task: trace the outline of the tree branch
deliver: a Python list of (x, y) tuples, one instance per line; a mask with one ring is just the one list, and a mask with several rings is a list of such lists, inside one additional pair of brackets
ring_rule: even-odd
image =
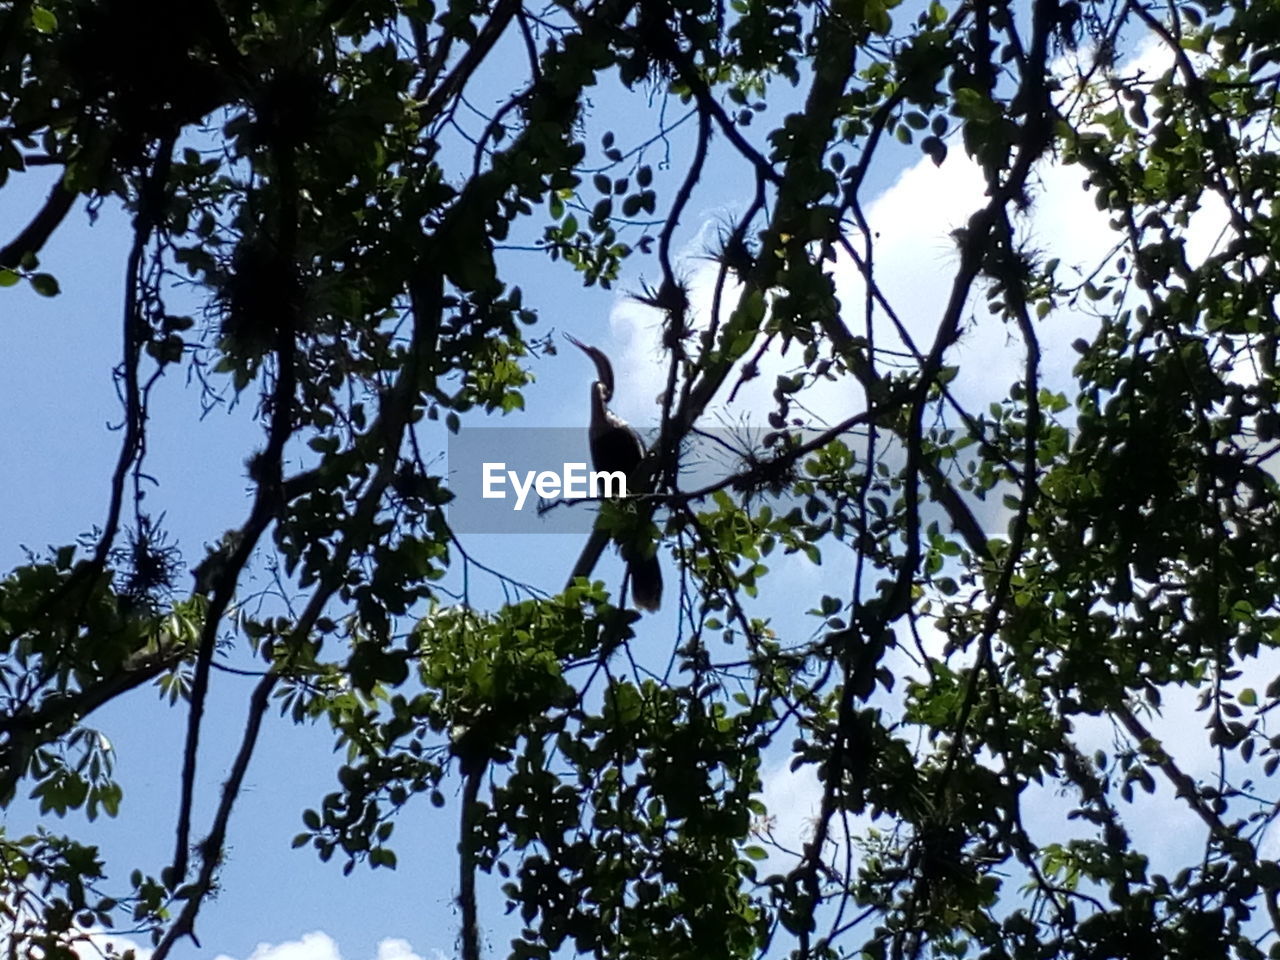
[[(64, 219), (74, 204), (77, 194), (67, 189), (65, 185), (65, 178), (60, 177), (52, 188), (43, 205), (26, 227), (7, 245), (0, 249), (0, 268), (17, 269), (26, 256), (38, 254)], [(17, 16), (16, 9), (10, 16)]]

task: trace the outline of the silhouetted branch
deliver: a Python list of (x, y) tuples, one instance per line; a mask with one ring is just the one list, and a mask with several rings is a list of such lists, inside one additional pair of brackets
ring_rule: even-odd
[(40, 210), (14, 240), (0, 250), (0, 268), (14, 269), (19, 267), (26, 256), (38, 254), (64, 219), (74, 204), (77, 194), (67, 189), (63, 178), (59, 178), (52, 188)]

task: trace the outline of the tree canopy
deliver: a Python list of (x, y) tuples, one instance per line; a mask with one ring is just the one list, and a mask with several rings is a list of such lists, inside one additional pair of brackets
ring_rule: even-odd
[[(963, 0), (560, 0), (540, 6), (515, 0), (11, 0), (0, 4), (0, 189), (21, 194), (52, 171), (48, 196), (0, 241), (0, 285), (59, 296), (59, 270), (41, 260), (51, 237), (109, 205), (130, 215), (117, 355), (101, 359), (119, 391), (118, 461), (101, 481), (106, 514), (68, 518), (62, 546), (29, 556), (0, 579), (0, 804), (113, 815), (129, 796), (94, 725), (96, 710), (125, 698), (168, 696), (185, 731), (168, 863), (104, 863), (78, 818), (0, 839), (9, 956), (67, 958), (92, 927), (140, 931), (162, 960), (200, 932), (264, 723), (328, 723), (340, 738), (332, 791), (300, 814), (297, 844), (346, 869), (395, 866), (397, 817), (452, 817), (459, 861), (443, 883), (459, 902), (461, 956), (635, 958), (1280, 957), (1280, 870), (1274, 836), (1280, 743), (1266, 721), (1280, 697), (1277, 317), (1279, 8), (1240, 0)], [(432, 455), (492, 415), (524, 426), (524, 398), (562, 316), (514, 280), (532, 256), (561, 283), (625, 290), (660, 324), (663, 379), (641, 510), (608, 503), (579, 565), (503, 603), (474, 603), (461, 578), (486, 578), (449, 522), (452, 480)], [(186, 378), (208, 403), (252, 406), (259, 427), (242, 457), (251, 492), (238, 527), (177, 545), (144, 494), (159, 379)], [(873, 200), (903, 169), (970, 170), (979, 188), (947, 243), (916, 262), (939, 296), (913, 300), (886, 279)], [(759, 385), (761, 433), (718, 481), (692, 488), (679, 468), (689, 440)], [(240, 745), (218, 794), (196, 804), (211, 691), (232, 669), (253, 679), (238, 722)], [(763, 788), (770, 756), (817, 780), (820, 802), (797, 847), (785, 850)], [(646, 617), (629, 608), (600, 550), (610, 538), (632, 553), (656, 550), (669, 575), (665, 612)], [(1086, 251), (1031, 226), (1066, 183), (1079, 217), (1106, 223)], [(247, 576), (274, 570), (278, 602), (252, 601)], [(981, 338), (1018, 352), (1015, 372), (970, 349)], [(1183, 839), (1161, 848), (1141, 824), (1162, 816)], [(700, 199), (714, 188), (733, 194), (710, 215)]]

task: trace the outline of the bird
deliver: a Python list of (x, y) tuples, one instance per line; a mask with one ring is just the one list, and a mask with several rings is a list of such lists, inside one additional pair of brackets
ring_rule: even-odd
[[(636, 431), (624, 420), (608, 409), (614, 393), (614, 377), (611, 362), (602, 350), (583, 343), (566, 332), (566, 338), (585, 353), (595, 363), (597, 378), (591, 388), (588, 440), (594, 470), (602, 472), (620, 471), (631, 476), (645, 455), (645, 448)], [(658, 610), (661, 602), (662, 586), (661, 568), (656, 553), (638, 557), (624, 546), (623, 553), (630, 575), (632, 599), (638, 608), (651, 612)]]

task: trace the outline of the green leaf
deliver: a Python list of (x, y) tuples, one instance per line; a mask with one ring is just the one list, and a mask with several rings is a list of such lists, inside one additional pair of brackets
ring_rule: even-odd
[(60, 292), (60, 288), (57, 280), (53, 275), (46, 273), (38, 273), (31, 276), (29, 281), (33, 289), (40, 295), (46, 297), (52, 297), (57, 296)]
[(21, 278), (19, 274), (10, 269), (4, 268), (0, 268), (0, 288), (10, 287), (16, 285)]
[(929, 156), (935, 166), (939, 166), (945, 161), (948, 151), (947, 144), (936, 135), (931, 135), (922, 140), (920, 146), (922, 151)]
[(31, 21), (34, 28), (39, 32), (45, 34), (50, 34), (57, 30), (58, 24), (57, 16), (51, 11), (38, 5), (32, 7), (31, 16)]

